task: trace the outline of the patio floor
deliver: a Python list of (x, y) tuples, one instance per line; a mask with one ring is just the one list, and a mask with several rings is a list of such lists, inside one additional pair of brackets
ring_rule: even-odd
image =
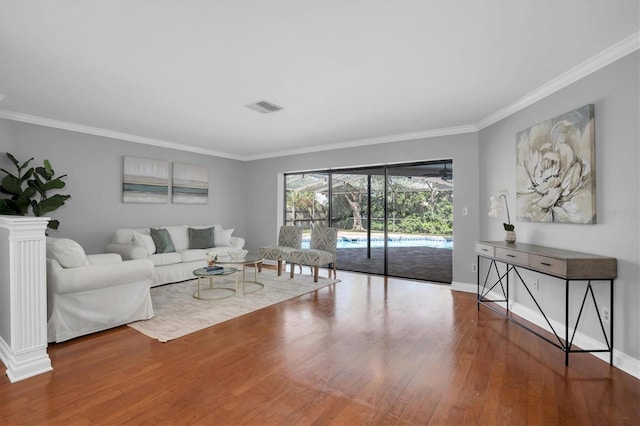
[[(406, 278), (450, 284), (452, 280), (452, 250), (440, 248), (422, 247), (388, 247), (389, 256), (388, 263), (388, 275)], [(366, 248), (337, 248), (337, 269), (351, 271), (384, 275), (384, 248), (371, 248), (371, 259), (366, 258)]]

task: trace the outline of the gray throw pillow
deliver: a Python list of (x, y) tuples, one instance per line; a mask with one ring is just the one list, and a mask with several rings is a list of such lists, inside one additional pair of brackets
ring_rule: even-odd
[(204, 249), (211, 248), (215, 247), (214, 240), (214, 227), (209, 228), (201, 229), (188, 228), (189, 240), (189, 249)]
[(175, 248), (173, 242), (169, 233), (166, 229), (162, 229), (150, 228), (150, 234), (156, 247), (156, 253), (164, 253), (175, 252)]

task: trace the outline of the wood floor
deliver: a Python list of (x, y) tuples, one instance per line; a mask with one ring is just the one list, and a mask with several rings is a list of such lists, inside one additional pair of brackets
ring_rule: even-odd
[(0, 425), (35, 424), (88, 425), (100, 424), (237, 425), (299, 424), (304, 425), (412, 424), (420, 425), (439, 424), (535, 425), (548, 424), (639, 425), (640, 381), (588, 354), (573, 354), (567, 368), (561, 351), (483, 308), (478, 313), (473, 294), (451, 292), (448, 286), (340, 272), (340, 283), (167, 343), (160, 343), (125, 326), (48, 347), (55, 370), (11, 385), (6, 376), (0, 377)]

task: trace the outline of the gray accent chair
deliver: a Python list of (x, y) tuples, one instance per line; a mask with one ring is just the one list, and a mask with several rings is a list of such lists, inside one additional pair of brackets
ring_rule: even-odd
[(278, 244), (277, 246), (266, 246), (258, 248), (258, 255), (264, 259), (273, 260), (278, 261), (278, 276), (280, 276), (282, 272), (282, 265), (286, 260), (286, 255), (301, 248), (302, 236), (303, 228), (295, 226), (281, 226), (279, 231)]
[[(302, 249), (291, 252), (286, 255), (286, 261), (291, 264), (291, 270), (290, 277), (294, 278), (294, 267), (296, 264), (301, 265), (307, 265), (313, 268), (314, 283), (318, 281), (318, 276), (319, 266), (331, 264), (332, 266), (334, 280), (336, 277), (336, 263), (337, 241), (338, 229), (319, 226), (312, 228), (311, 236), (310, 249)], [(331, 268), (329, 271), (329, 278), (331, 275)]]

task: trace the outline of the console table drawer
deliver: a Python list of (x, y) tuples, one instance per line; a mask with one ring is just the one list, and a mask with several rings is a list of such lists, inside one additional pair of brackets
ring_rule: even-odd
[(495, 250), (495, 257), (499, 259), (503, 260), (509, 263), (512, 263), (524, 265), (528, 265), (529, 255), (526, 253), (514, 250), (496, 247)]
[(530, 264), (531, 268), (554, 275), (558, 275), (562, 276), (566, 275), (566, 262), (563, 260), (550, 257), (531, 254), (530, 257)]
[(494, 257), (495, 253), (495, 249), (493, 246), (479, 243), (475, 243), (475, 249), (476, 253), (480, 255)]
[(617, 272), (617, 260), (613, 258), (572, 251), (521, 243), (508, 243), (504, 241), (475, 241), (475, 251), (478, 256), (510, 264), (562, 278), (573, 280), (612, 280), (616, 278)]

